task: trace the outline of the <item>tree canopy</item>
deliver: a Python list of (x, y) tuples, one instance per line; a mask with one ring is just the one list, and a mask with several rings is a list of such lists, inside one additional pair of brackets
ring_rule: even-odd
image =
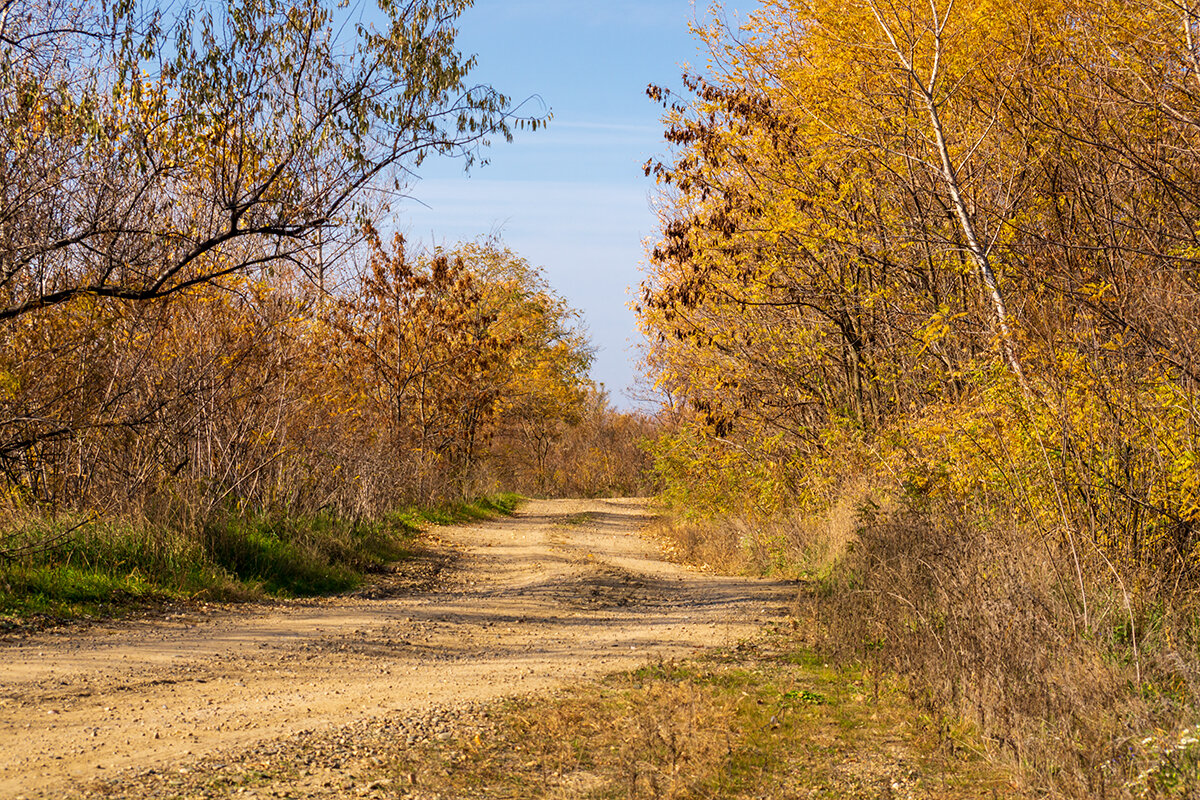
[[(704, 496), (778, 505), (797, 492), (813, 500), (869, 462), (906, 463), (918, 472), (902, 482), (1004, 493), (1014, 489), (1001, 465), (1016, 459), (1046, 493), (1024, 489), (1018, 502), (1036, 504), (1044, 526), (1063, 526), (1063, 497), (1079, 501), (1077, 523), (1139, 565), (1192, 555), (1197, 495), (1177, 466), (1195, 458), (1196, 322), (1200, 308), (1198, 240), (1200, 157), (1196, 16), (1190, 7), (1155, 2), (889, 3), (763, 2), (737, 30), (715, 24), (699, 32), (714, 55), (708, 72), (687, 77), (684, 98), (652, 86), (650, 96), (664, 105), (672, 157), (646, 167), (660, 181), (663, 224), (640, 306), (650, 370), (691, 421), (692, 432), (663, 451), (663, 466)], [(921, 472), (938, 462), (958, 465), (932, 477)]]
[(158, 298), (217, 277), (288, 262), (320, 274), (329, 243), (371, 219), (423, 158), (434, 154), (476, 159), (491, 137), (509, 138), (513, 125), (539, 126), (541, 118), (516, 116), (509, 98), (487, 86), (469, 83), (473, 60), (457, 51), (454, 22), (468, 0), (379, 1), (375, 8), (316, 0), (236, 0), (168, 5), (132, 0), (110, 3), (6, 0), (0, 10), (0, 179), (0, 322), (85, 295), (140, 300)]

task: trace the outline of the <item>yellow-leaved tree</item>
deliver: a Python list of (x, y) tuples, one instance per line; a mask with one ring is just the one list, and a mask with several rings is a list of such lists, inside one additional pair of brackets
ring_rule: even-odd
[[(818, 515), (791, 528), (800, 538), (838, 522), (848, 590), (819, 624), (846, 631), (846, 642), (876, 642), (889, 666), (909, 670), (938, 698), (1043, 770), (1040, 777), (1080, 796), (1118, 795), (1170, 766), (1164, 753), (1118, 756), (1122, 741), (1157, 741), (1144, 731), (1194, 723), (1180, 707), (1123, 692), (1127, 685), (1182, 685), (1200, 662), (1182, 590), (1200, 579), (1198, 330), (1200, 315), (1200, 80), (1196, 6), (1155, 0), (922, 2), (763, 0), (733, 28), (719, 21), (697, 31), (712, 55), (705, 71), (685, 77), (683, 95), (652, 86), (649, 96), (664, 105), (669, 158), (646, 165), (660, 186), (661, 227), (639, 303), (648, 370), (673, 406), (677, 424), (654, 448), (667, 499), (693, 515), (752, 516), (748, 531), (766, 531), (793, 512)], [(1119, 718), (1129, 724), (1119, 732), (1088, 720)], [(1033, 662), (1055, 664), (1042, 678), (1026, 674)]]

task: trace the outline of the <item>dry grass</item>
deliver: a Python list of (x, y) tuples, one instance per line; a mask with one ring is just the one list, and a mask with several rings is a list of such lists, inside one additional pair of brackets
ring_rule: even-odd
[[(1010, 524), (985, 525), (945, 507), (916, 508), (897, 503), (893, 509), (862, 508), (857, 542), (840, 565), (823, 580), (807, 604), (805, 632), (809, 645), (907, 676), (922, 707), (946, 730), (965, 723), (977, 729), (989, 752), (1021, 768), (1028, 789), (1081, 798), (1200, 796), (1197, 778), (1200, 748), (1196, 730), (1197, 621), (1189, 599), (1180, 597), (1176, 606), (1124, 594), (1104, 569), (1103, 558), (1065, 540), (1040, 539)], [(1077, 553), (1081, 570), (1072, 569)]]
[(492, 716), (484, 732), (446, 742), (429, 742), (403, 755), (393, 767), (414, 798), (627, 798), (631, 800), (698, 798), (892, 798), (991, 797), (994, 790), (1011, 797), (1012, 787), (1006, 776), (975, 757), (968, 747), (952, 753), (893, 685), (881, 684), (860, 669), (831, 667), (808, 651), (796, 648), (791, 633), (692, 662), (656, 664), (551, 698), (514, 701)]
[(1078, 537), (1034, 533), (1009, 520), (988, 520), (942, 501), (860, 490), (847, 493), (822, 516), (753, 524), (737, 519), (723, 523), (660, 522), (657, 533), (679, 560), (729, 571), (799, 576), (812, 582), (800, 613), (800, 642), (845, 664), (861, 663), (882, 674), (902, 676), (913, 698), (948, 745), (972, 730), (989, 758), (1018, 769), (1025, 790), (1072, 798), (1200, 797), (1200, 598), (1180, 587), (1122, 585), (1101, 552)]
[(96, 797), (226, 798), (256, 796), (307, 798), (364, 797), (418, 800), (488, 798), (655, 800), (841, 798), (845, 800), (909, 798), (916, 800), (1020, 797), (1008, 774), (978, 757), (979, 744), (966, 730), (950, 740), (914, 707), (900, 687), (858, 667), (839, 667), (798, 646), (791, 625), (755, 641), (685, 662), (662, 662), (548, 696), (531, 696), (452, 716), (448, 731), (438, 724), (413, 737), (414, 726), (383, 719), (321, 734), (308, 734), (177, 771), (149, 773), (138, 778), (92, 782), (87, 789)]
[(865, 486), (841, 495), (825, 514), (814, 516), (796, 515), (778, 520), (759, 520), (736, 518), (713, 521), (662, 516), (648, 529), (648, 535), (657, 540), (668, 555), (677, 561), (724, 574), (745, 574), (794, 578), (811, 578), (829, 575), (844, 559), (857, 539), (859, 525), (858, 518), (862, 504), (870, 502)]

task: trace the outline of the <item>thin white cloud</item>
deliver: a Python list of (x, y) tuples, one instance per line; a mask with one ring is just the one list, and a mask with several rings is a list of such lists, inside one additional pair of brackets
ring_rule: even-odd
[(598, 26), (618, 25), (622, 27), (659, 28), (671, 29), (679, 25), (681, 19), (693, 19), (696, 12), (702, 19), (710, 3), (687, 0), (609, 0), (599, 3), (558, 0), (510, 0), (496, 4), (494, 8), (481, 2), (475, 8), (484, 13), (496, 13), (507, 19), (525, 21), (532, 24), (545, 23), (548, 18), (567, 19), (579, 24)]
[(599, 234), (648, 228), (655, 224), (644, 188), (619, 184), (534, 180), (440, 179), (417, 182), (408, 192), (421, 206), (411, 203), (401, 207), (400, 216), (418, 222), (439, 223), (456, 227), (473, 223), (486, 228), (493, 219), (508, 220), (524, 224), (552, 223), (555, 229), (585, 229)]
[(641, 124), (618, 123), (591, 121), (556, 121), (551, 123), (557, 127), (572, 129), (607, 131), (617, 131), (635, 133), (647, 133), (656, 136), (659, 132), (658, 127)]
[(547, 147), (576, 146), (585, 147), (603, 146), (618, 147), (653, 147), (662, 141), (663, 126), (658, 124), (580, 121), (568, 120), (552, 120), (548, 125), (541, 144)]

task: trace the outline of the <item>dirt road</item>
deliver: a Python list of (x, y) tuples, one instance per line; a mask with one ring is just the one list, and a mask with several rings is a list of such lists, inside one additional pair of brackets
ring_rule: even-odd
[[(636, 665), (658, 657), (677, 657), (757, 631), (765, 620), (781, 615), (796, 591), (785, 584), (702, 574), (665, 561), (639, 531), (649, 519), (644, 504), (634, 500), (532, 501), (515, 517), (479, 525), (439, 529), (435, 534), (450, 558), (445, 569), (424, 587), (400, 576), (353, 597), (198, 612), (18, 638), (0, 644), (0, 798), (56, 796), (71, 786), (124, 771), (185, 768), (191, 761), (301, 732), (335, 727), (366, 718), (413, 714), (542, 689)], [(417, 571), (433, 572), (444, 559), (433, 558)]]

